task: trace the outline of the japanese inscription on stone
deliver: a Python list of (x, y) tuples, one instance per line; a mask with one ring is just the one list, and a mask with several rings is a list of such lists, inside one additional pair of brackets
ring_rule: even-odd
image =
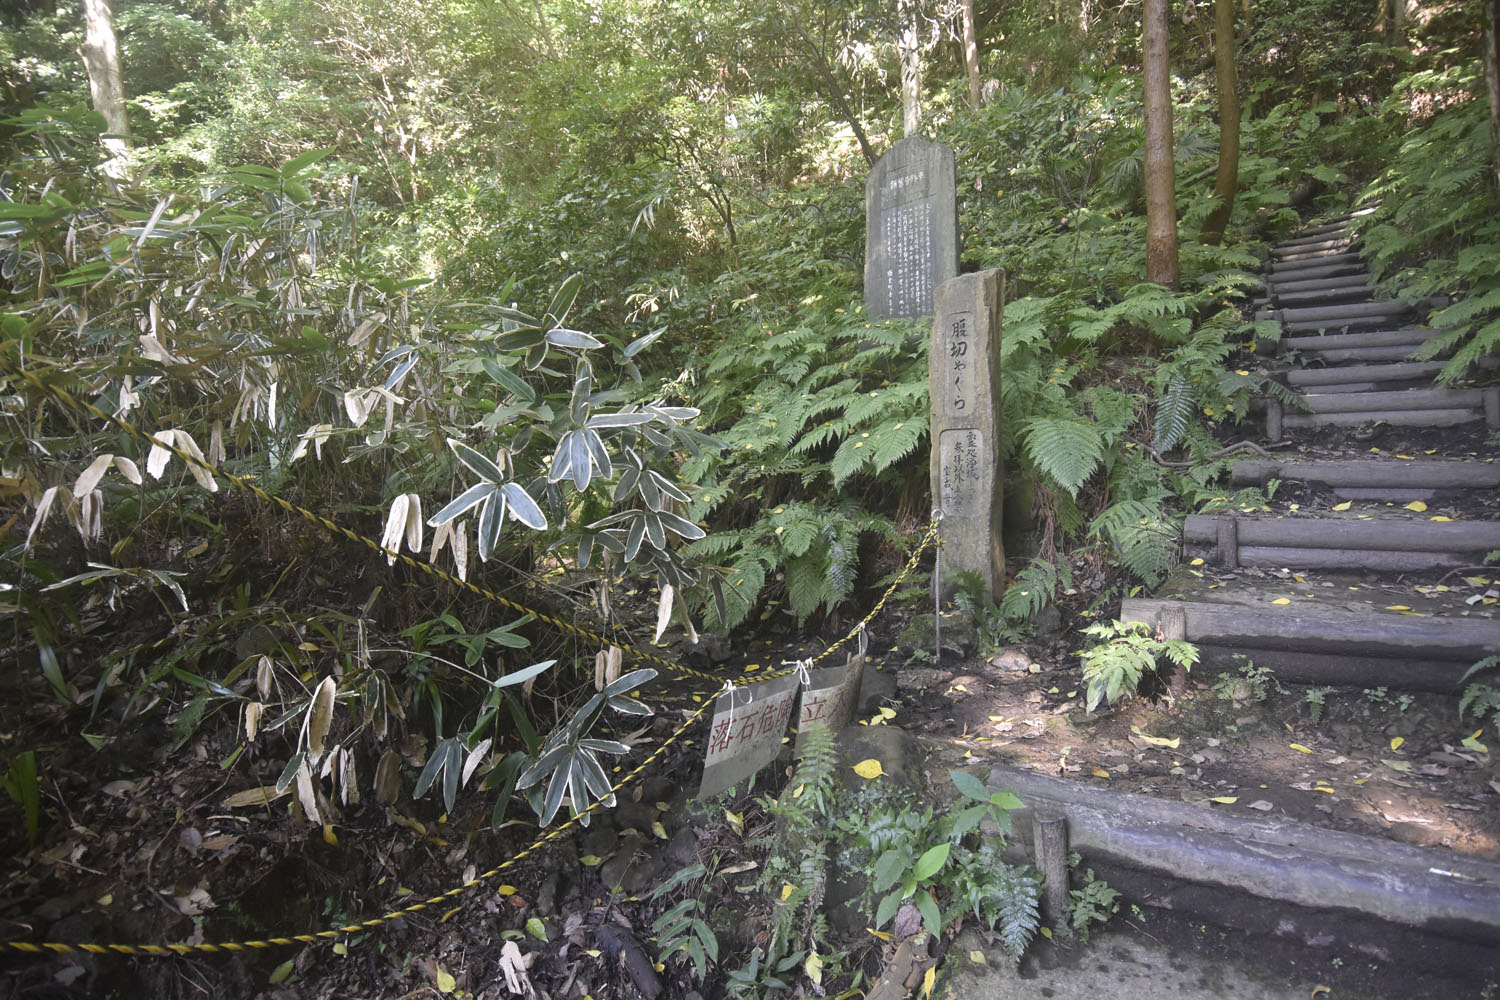
[(945, 517), (973, 517), (981, 512), (981, 492), (984, 487), (981, 464), (985, 454), (983, 433), (975, 428), (942, 430), (940, 434), (940, 453), (941, 507)]
[(1004, 577), (1004, 556), (1001, 538), (1004, 485), (1001, 467), (1000, 354), (1003, 273), (998, 269), (953, 278), (937, 288), (934, 303), (935, 314), (929, 357), (931, 439), (933, 443), (930, 468), (932, 499), (943, 515), (939, 530), (943, 548), (943, 566), (953, 572), (975, 572), (984, 582), (986, 599), (997, 602)]
[(700, 798), (716, 794), (746, 779), (775, 758), (785, 735), (798, 685), (797, 675), (789, 675), (768, 681), (734, 689), (718, 698), (709, 730), (703, 777), (698, 794)]
[(972, 410), (978, 397), (975, 363), (978, 355), (973, 350), (973, 314), (961, 311), (944, 318), (941, 328), (936, 331), (940, 341), (937, 354), (945, 371), (944, 376), (942, 400), (943, 411), (950, 416), (961, 416)]
[(957, 210), (954, 159), (951, 149), (918, 137), (908, 137), (895, 144), (873, 167), (866, 186), (867, 231), (866, 244), (865, 294), (868, 313), (875, 318), (932, 315), (934, 290), (939, 283), (957, 273)]

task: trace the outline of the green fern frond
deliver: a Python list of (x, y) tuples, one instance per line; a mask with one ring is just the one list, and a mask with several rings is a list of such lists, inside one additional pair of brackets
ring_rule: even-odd
[(1179, 544), (1178, 526), (1162, 514), (1162, 496), (1148, 500), (1124, 500), (1111, 505), (1094, 520), (1090, 529), (1091, 534), (1102, 537), (1110, 542), (1124, 567), (1152, 586), (1176, 564)]
[(1158, 452), (1165, 452), (1177, 446), (1183, 439), (1196, 412), (1196, 397), (1186, 373), (1177, 373), (1171, 378), (1166, 391), (1158, 401), (1153, 446)]
[(1024, 432), (1026, 451), (1038, 469), (1051, 478), (1071, 496), (1076, 496), (1078, 489), (1099, 466), (1102, 456), (1102, 440), (1095, 426), (1076, 419), (1060, 418), (1034, 418)]
[(874, 450), (872, 458), (873, 471), (879, 473), (910, 455), (927, 435), (929, 421), (924, 417), (913, 417), (899, 422), (881, 425), (872, 430), (870, 440)]

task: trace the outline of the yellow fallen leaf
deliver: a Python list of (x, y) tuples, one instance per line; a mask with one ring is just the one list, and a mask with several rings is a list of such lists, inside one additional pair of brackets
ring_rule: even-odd
[(1008, 721), (1006, 717), (1002, 715), (992, 715), (988, 717), (989, 721), (996, 722), (1003, 722)]
[(1320, 996), (1331, 996), (1331, 989), (1325, 985), (1318, 985), (1313, 988), (1310, 996), (1311, 1000), (1315, 1000)]
[(1442, 515), (1436, 515), (1428, 519), (1431, 521), (1436, 522), (1450, 522), (1454, 519), (1450, 517)]
[(1190, 565), (1195, 567), (1204, 565), (1204, 558), (1198, 557), (1191, 560)]
[(818, 954), (815, 951), (810, 953), (804, 963), (804, 969), (808, 977), (815, 986), (821, 986), (821, 978), (823, 967), (821, 960)]
[(968, 690), (966, 686), (960, 683), (952, 686), (951, 690), (966, 693), (968, 693)]
[(987, 965), (987, 959), (983, 951), (976, 949), (969, 950), (968, 956), (971, 963), (981, 965)]
[(1219, 796), (1210, 798), (1209, 801), (1221, 804), (1235, 804), (1238, 800), (1238, 796)]
[(1306, 754), (1311, 754), (1315, 752), (1307, 746), (1297, 743), (1290, 743), (1289, 747), (1299, 752)]
[(515, 894), (518, 890), (514, 886), (507, 884), (501, 884), (496, 890), (497, 894), (503, 897), (507, 897)]
[(1282, 597), (1273, 600), (1271, 603), (1274, 605), (1287, 605), (1292, 602), (1289, 598)]
[(1399, 611), (1407, 611), (1411, 610), (1410, 606), (1402, 605), (1390, 605), (1385, 608), (1386, 610)]
[(661, 821), (654, 821), (651, 825), (652, 833), (659, 839), (664, 840), (668, 840), (669, 838)]
[(1051, 929), (1045, 925), (1038, 928), (1041, 935), (1049, 940), (1051, 940), (1053, 936)]
[(1413, 456), (1398, 453), (1395, 457), (1402, 460), (1413, 460)]
[(1092, 774), (1096, 777), (1108, 779), (1110, 776), (1109, 772), (1099, 767), (1092, 767)]
[(454, 976), (439, 967), (436, 972), (436, 986), (440, 993), (447, 994), (452, 993), (456, 987), (456, 981)]
[(1315, 786), (1313, 790), (1330, 794), (1336, 794), (1336, 790), (1332, 787), (1324, 784), (1320, 784)]
[(1406, 504), (1404, 508), (1418, 513), (1427, 511), (1427, 506), (1424, 502), (1417, 500)]
[(1382, 763), (1394, 770), (1401, 772), (1409, 772), (1413, 769), (1411, 763), (1405, 761), (1393, 760), (1387, 760), (1383, 759)]
[(785, 902), (792, 894), (796, 892), (798, 887), (795, 885), (787, 883), (782, 885), (781, 892), (781, 901)]
[(590, 854), (584, 856), (579, 859), (581, 864), (590, 867), (596, 867), (602, 863), (603, 858), (599, 856)]
[(732, 830), (737, 834), (743, 836), (744, 830), (744, 821), (743, 814), (732, 812), (726, 809), (725, 812), (725, 817)]
[(1405, 741), (1403, 737), (1398, 736), (1392, 738), (1389, 744), (1392, 751), (1398, 750), (1403, 745)]
[(1140, 730), (1139, 726), (1133, 725), (1131, 728), (1131, 732), (1144, 741), (1151, 745), (1173, 749), (1178, 749), (1180, 745), (1180, 738), (1167, 738), (1153, 737), (1146, 734)]
[(339, 840), (332, 824), (324, 824), (322, 828), (322, 836), (326, 844), (336, 848), (339, 844)]
[(936, 970), (936, 965), (934, 964), (927, 969), (923, 979), (923, 997), (930, 997), (935, 986)]
[(884, 774), (883, 768), (880, 761), (872, 758), (864, 760), (853, 766), (854, 773), (867, 780), (872, 780)]
[(1352, 501), (1346, 501), (1334, 506), (1331, 510), (1338, 511), (1344, 511), (1349, 510), (1352, 506)]
[(879, 940), (886, 942), (892, 941), (895, 938), (893, 934), (867, 927), (867, 932)]

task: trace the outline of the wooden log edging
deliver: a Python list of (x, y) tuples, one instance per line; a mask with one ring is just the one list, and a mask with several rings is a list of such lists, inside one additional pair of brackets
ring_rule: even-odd
[[(1457, 676), (1480, 659), (1500, 648), (1500, 619), (1417, 616), (1357, 611), (1310, 605), (1312, 611), (1290, 606), (1275, 607), (1141, 598), (1123, 600), (1120, 620), (1153, 625), (1165, 615), (1180, 613), (1186, 618), (1185, 638), (1196, 645), (1235, 648), (1253, 657), (1257, 651), (1278, 651), (1314, 656), (1380, 657), (1410, 662), (1460, 666)], [(1452, 691), (1451, 679), (1434, 689)], [(1362, 683), (1363, 677), (1355, 675), (1349, 683)]]
[(1316, 518), (1283, 518), (1275, 519), (1210, 514), (1187, 516), (1182, 536), (1187, 543), (1216, 543), (1219, 538), (1219, 523), (1226, 518), (1236, 520), (1238, 545), (1354, 549), (1369, 551), (1451, 552), (1456, 554), (1483, 553), (1500, 548), (1500, 522), (1470, 521), (1439, 522), (1385, 519), (1355, 520)]
[(1446, 364), (1441, 361), (1401, 362), (1387, 364), (1348, 366), (1333, 368), (1310, 368), (1289, 370), (1282, 373), (1287, 383), (1294, 388), (1356, 383), (1417, 382), (1429, 382)]
[(1274, 478), (1339, 487), (1465, 489), (1500, 488), (1500, 463), (1425, 460), (1389, 461), (1366, 459), (1338, 460), (1265, 459), (1246, 459), (1235, 462), (1231, 472), (1231, 485), (1262, 485)]
[[(1235, 810), (1192, 805), (1060, 779), (1019, 768), (993, 765), (986, 787), (1015, 792), (1029, 809), (1066, 817), (1070, 846), (1096, 867), (1148, 874), (1147, 885), (1165, 893), (1167, 907), (1176, 908), (1168, 886), (1185, 883), (1226, 890), (1232, 895), (1273, 904), (1275, 934), (1297, 934), (1315, 916), (1324, 935), (1349, 929), (1346, 939), (1324, 945), (1362, 949), (1369, 931), (1352, 925), (1358, 919), (1458, 943), (1447, 953), (1489, 965), (1497, 960), (1496, 942), (1500, 940), (1500, 865), (1438, 849), (1420, 848), (1283, 820), (1245, 816)], [(1210, 914), (1220, 926), (1234, 925), (1232, 907), (1220, 905)]]

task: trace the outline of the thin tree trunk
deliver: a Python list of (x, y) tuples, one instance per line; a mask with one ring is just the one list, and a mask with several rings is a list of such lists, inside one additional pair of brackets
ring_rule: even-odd
[(962, 0), (961, 10), (964, 56), (968, 82), (969, 102), (972, 110), (978, 110), (981, 98), (981, 85), (974, 0)]
[(1497, 185), (1500, 185), (1500, 0), (1486, 0), (1484, 11), (1485, 22), (1484, 35), (1483, 69), (1490, 105), (1490, 122), (1492, 142), (1492, 160), (1494, 165)]
[(1236, 49), (1234, 17), (1234, 0), (1215, 0), (1215, 55), (1220, 127), (1219, 155), (1215, 189), (1218, 204), (1205, 221), (1199, 235), (1200, 242), (1212, 245), (1220, 244), (1231, 215), (1238, 184), (1238, 169), (1240, 138), (1240, 106), (1237, 92)]
[(827, 97), (838, 109), (840, 114), (850, 126), (869, 165), (873, 165), (877, 157), (857, 117), (849, 105), (837, 78), (823, 52), (808, 33), (797, 16), (791, 13), (791, 24), (813, 58), (815, 65), (823, 79)]
[(83, 0), (83, 44), (77, 49), (89, 78), (89, 93), (94, 99), (94, 110), (104, 116), (104, 147), (110, 154), (103, 167), (105, 174), (117, 179), (125, 176), (130, 120), (125, 110), (125, 86), (120, 81), (120, 50), (115, 41), (115, 16), (109, 0)]
[(1168, 0), (1144, 0), (1143, 48), (1144, 52), (1145, 176), (1147, 218), (1146, 281), (1176, 288), (1179, 278), (1179, 262), (1175, 198), (1172, 105), (1170, 86)]
[(899, 0), (898, 7), (900, 30), (898, 45), (901, 57), (901, 80), (904, 135), (914, 135), (919, 133), (922, 119), (922, 88), (919, 13), (918, 0)]

